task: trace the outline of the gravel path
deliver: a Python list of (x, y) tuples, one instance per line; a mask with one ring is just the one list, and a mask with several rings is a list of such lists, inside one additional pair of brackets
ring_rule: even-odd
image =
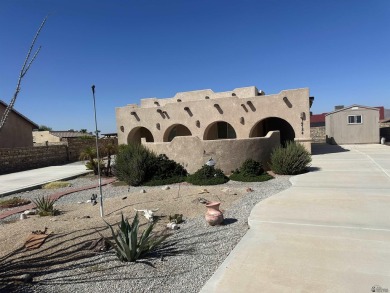
[[(136, 263), (122, 263), (118, 261), (113, 251), (110, 251), (89, 257), (85, 257), (62, 265), (55, 265), (40, 275), (34, 277), (34, 284), (14, 290), (18, 292), (171, 292), (198, 292), (216, 270), (247, 231), (248, 227), (247, 220), (250, 213), (255, 204), (268, 197), (290, 187), (289, 176), (278, 176), (273, 180), (261, 183), (253, 183), (249, 185), (255, 190), (235, 202), (224, 214), (226, 225), (211, 227), (205, 221), (203, 216), (188, 220), (170, 237), (166, 245), (146, 259), (141, 260)], [(94, 190), (87, 190), (61, 198), (58, 203), (73, 203), (89, 199)], [(102, 189), (105, 197), (116, 197), (128, 191), (128, 186), (112, 188), (108, 186)], [(248, 183), (230, 181), (223, 186), (230, 187), (246, 187)], [(29, 191), (28, 196), (34, 197), (38, 191)]]

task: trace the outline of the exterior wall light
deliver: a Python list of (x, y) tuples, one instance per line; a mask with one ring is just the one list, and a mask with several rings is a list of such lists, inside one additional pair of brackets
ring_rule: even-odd
[(124, 126), (120, 126), (121, 133), (122, 132), (124, 132)]
[(233, 91), (232, 96), (236, 96), (236, 95)]
[(195, 123), (198, 128), (200, 127), (200, 121), (198, 120), (196, 120), (196, 123)]
[(177, 102), (182, 102), (182, 100), (181, 99), (177, 99)]
[(245, 117), (240, 117), (240, 123), (243, 124), (245, 123), (244, 118)]
[(157, 123), (156, 126), (157, 129), (160, 130), (160, 123)]
[(303, 121), (306, 120), (306, 116), (305, 112), (301, 112), (300, 114), (301, 124), (301, 133), (303, 136), (304, 132), (304, 128), (303, 124), (304, 125)]
[(210, 99), (210, 97), (209, 96), (205, 96), (205, 99)]
[(162, 110), (161, 109), (157, 109), (156, 111), (161, 114), (162, 112)]
[(211, 166), (211, 167), (215, 166), (216, 162), (216, 161), (212, 159), (214, 158), (210, 158), (206, 163), (207, 166)]
[(159, 102), (158, 101), (154, 101), (154, 104), (158, 106), (159, 106)]
[(137, 115), (137, 113), (133, 111), (129, 114), (133, 115)]
[(184, 108), (185, 111), (189, 111), (190, 110), (189, 107), (184, 107)]

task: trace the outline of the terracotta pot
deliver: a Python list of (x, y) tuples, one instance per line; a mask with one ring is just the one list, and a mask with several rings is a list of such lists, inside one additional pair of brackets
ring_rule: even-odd
[(207, 211), (205, 215), (205, 218), (208, 223), (212, 226), (216, 225), (220, 225), (223, 221), (224, 220), (223, 215), (223, 213), (219, 210), (220, 202), (211, 202), (207, 204), (206, 205)]

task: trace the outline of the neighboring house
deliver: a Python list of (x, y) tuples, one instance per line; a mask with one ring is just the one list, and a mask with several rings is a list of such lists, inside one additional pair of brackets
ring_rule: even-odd
[(371, 143), (379, 143), (380, 140), (379, 135), (379, 123), (381, 107), (370, 107), (358, 105), (353, 105), (348, 107), (339, 109), (330, 113), (326, 114), (325, 118), (326, 138), (328, 143), (335, 144), (348, 144)]
[(69, 131), (34, 131), (33, 133), (34, 143), (56, 143), (60, 142), (65, 138), (85, 137), (87, 136), (89, 137), (94, 136), (90, 133), (86, 133), (72, 130), (67, 130)]
[[(0, 131), (0, 148), (33, 147), (33, 142), (32, 131), (38, 128), (39, 126), (14, 109), (12, 109), (9, 114), (8, 118), (4, 126)], [(4, 102), (0, 100), (0, 118), (2, 117), (4, 112), (8, 105)]]
[(251, 87), (237, 88), (232, 91), (215, 93), (211, 90), (203, 90), (177, 93), (173, 98), (159, 99), (155, 98), (141, 99), (141, 106), (133, 104), (122, 107), (116, 109), (116, 114), (118, 137), (118, 144), (141, 143), (157, 153), (165, 153), (168, 157), (186, 165), (190, 172), (195, 170), (202, 165), (212, 156), (217, 162), (217, 166), (228, 172), (240, 166), (244, 159), (251, 158), (259, 160), (266, 164), (273, 147), (289, 140), (300, 141), (310, 152), (311, 148), (309, 110), (314, 98), (309, 97), (309, 88), (286, 90), (274, 95), (266, 95), (253, 86)]

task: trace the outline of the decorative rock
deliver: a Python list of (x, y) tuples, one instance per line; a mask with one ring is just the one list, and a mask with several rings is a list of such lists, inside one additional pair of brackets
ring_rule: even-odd
[(253, 189), (249, 187), (249, 188), (246, 189), (246, 192), (253, 192), (254, 190)]
[(166, 186), (162, 187), (162, 190), (169, 190), (171, 188), (169, 186)]
[(126, 195), (125, 197), (122, 197), (122, 201), (123, 200), (127, 199)]
[(174, 230), (180, 229), (179, 228), (178, 224), (172, 222), (167, 224), (167, 228)]
[(141, 189), (140, 192), (141, 193), (146, 193), (146, 190), (145, 189)]
[(21, 214), (20, 215), (20, 220), (22, 220), (27, 219), (27, 215), (23, 213)]
[(28, 215), (35, 215), (36, 213), (36, 211), (34, 210), (26, 210), (26, 212), (25, 210), (23, 214)]
[(91, 203), (93, 201), (91, 200), (87, 200), (86, 203)]
[(81, 201), (77, 202), (79, 204), (83, 204), (83, 202), (79, 202)]

